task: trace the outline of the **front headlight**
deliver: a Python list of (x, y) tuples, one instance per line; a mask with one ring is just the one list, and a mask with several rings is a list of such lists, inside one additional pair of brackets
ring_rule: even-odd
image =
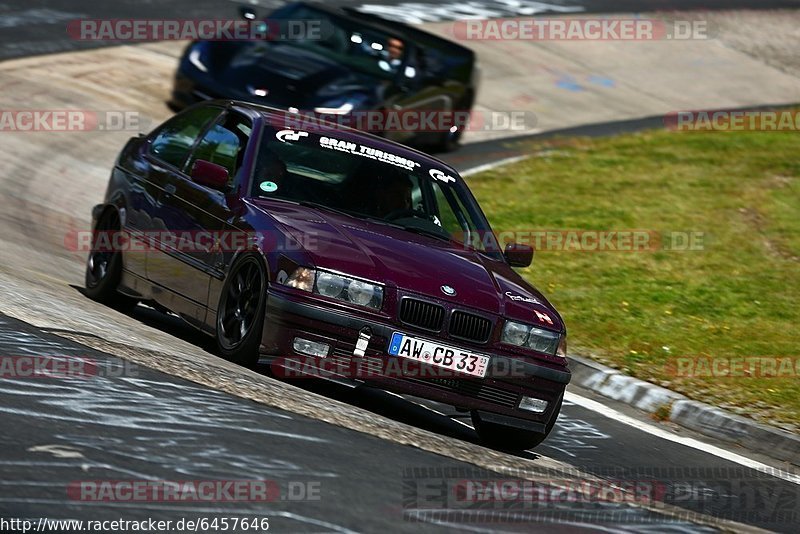
[(369, 308), (380, 309), (382, 305), (383, 293), (383, 288), (378, 285), (328, 272), (319, 271), (314, 291), (319, 294), (327, 297), (345, 301), (360, 306), (371, 307)]
[(369, 306), (375, 298), (377, 292), (381, 291), (381, 289), (375, 285), (355, 280), (349, 283), (346, 291), (348, 300), (356, 304), (363, 306)]
[(317, 271), (303, 267), (298, 267), (286, 280), (285, 285), (302, 290), (316, 293), (323, 296), (348, 302), (356, 305), (378, 309), (382, 307), (383, 291), (382, 286), (324, 271)]
[[(560, 348), (561, 336), (557, 333), (542, 329), (529, 325), (512, 321), (506, 321), (501, 338), (502, 342), (528, 348), (540, 352), (552, 355), (557, 355), (558, 349)], [(564, 340), (564, 352), (566, 352), (566, 344)]]
[(505, 325), (503, 332), (502, 341), (508, 343), (521, 346), (524, 346), (528, 338), (528, 335), (530, 331), (530, 327), (526, 325), (509, 321)]
[(342, 294), (347, 287), (346, 281), (343, 277), (324, 272), (321, 272), (317, 279), (317, 292), (325, 297), (338, 298)]

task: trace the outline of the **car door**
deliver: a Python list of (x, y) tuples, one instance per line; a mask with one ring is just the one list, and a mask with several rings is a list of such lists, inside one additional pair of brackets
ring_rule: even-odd
[[(146, 277), (152, 281), (164, 281), (163, 272), (174, 268), (175, 256), (177, 252), (168, 239), (168, 228), (180, 225), (181, 214), (164, 208), (176, 192), (176, 184), (182, 174), (182, 170), (189, 158), (193, 147), (197, 144), (202, 134), (223, 111), (223, 107), (213, 106), (203, 106), (188, 110), (172, 118), (150, 135), (147, 148), (143, 156), (145, 172), (144, 191), (147, 207), (146, 213), (141, 214), (138, 226), (144, 230), (147, 241), (146, 266)], [(153, 287), (157, 298), (163, 293), (163, 288)], [(167, 300), (161, 303), (169, 307), (171, 303)]]
[[(240, 205), (236, 200), (242, 165), (252, 130), (252, 125), (249, 119), (229, 109), (222, 115), (203, 133), (183, 167), (170, 183), (174, 188), (173, 192), (159, 207), (160, 219), (175, 245), (168, 258), (163, 258), (159, 264), (151, 266), (148, 259), (148, 271), (158, 285), (167, 288), (175, 295), (173, 308), (202, 324), (205, 318), (205, 309), (209, 304), (209, 284), (212, 277), (222, 279), (224, 272), (224, 255), (232, 247), (240, 243), (246, 236), (240, 236), (231, 224)], [(230, 177), (227, 186), (217, 189), (192, 180), (192, 171), (200, 160), (224, 167)]]

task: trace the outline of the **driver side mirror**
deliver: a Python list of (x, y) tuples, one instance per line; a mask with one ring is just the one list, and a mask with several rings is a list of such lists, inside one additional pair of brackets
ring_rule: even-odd
[(504, 252), (504, 256), (508, 262), (513, 267), (527, 267), (531, 265), (534, 253), (534, 249), (527, 245), (512, 243), (508, 243), (505, 248)]
[(191, 177), (194, 182), (216, 190), (223, 191), (227, 188), (229, 177), (228, 171), (225, 167), (203, 160), (196, 160), (191, 171)]

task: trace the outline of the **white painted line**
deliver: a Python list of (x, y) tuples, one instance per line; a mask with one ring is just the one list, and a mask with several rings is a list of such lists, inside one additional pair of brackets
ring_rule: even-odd
[(482, 172), (488, 171), (501, 166), (521, 161), (527, 159), (532, 156), (526, 155), (516, 156), (477, 166), (460, 173), (460, 176), (467, 177)]
[(592, 399), (586, 398), (568, 391), (565, 394), (565, 400), (569, 400), (575, 404), (621, 423), (662, 439), (699, 450), (737, 464), (781, 479), (794, 484), (800, 485), (800, 475), (788, 472), (723, 449), (700, 441), (696, 439), (677, 435), (666, 430), (626, 415)]
[(28, 452), (42, 452), (51, 454), (57, 458), (86, 458), (77, 448), (63, 445), (53, 444), (51, 445), (46, 445), (34, 446), (27, 449)]

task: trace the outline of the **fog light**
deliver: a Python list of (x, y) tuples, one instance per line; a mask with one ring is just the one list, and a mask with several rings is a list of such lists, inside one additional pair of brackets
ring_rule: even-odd
[(327, 357), (330, 346), (324, 343), (314, 342), (303, 338), (295, 337), (293, 341), (293, 348), (296, 352), (315, 357)]
[(542, 413), (546, 410), (549, 402), (541, 399), (531, 397), (523, 396), (521, 402), (520, 400), (519, 409), (520, 409), (537, 413)]

